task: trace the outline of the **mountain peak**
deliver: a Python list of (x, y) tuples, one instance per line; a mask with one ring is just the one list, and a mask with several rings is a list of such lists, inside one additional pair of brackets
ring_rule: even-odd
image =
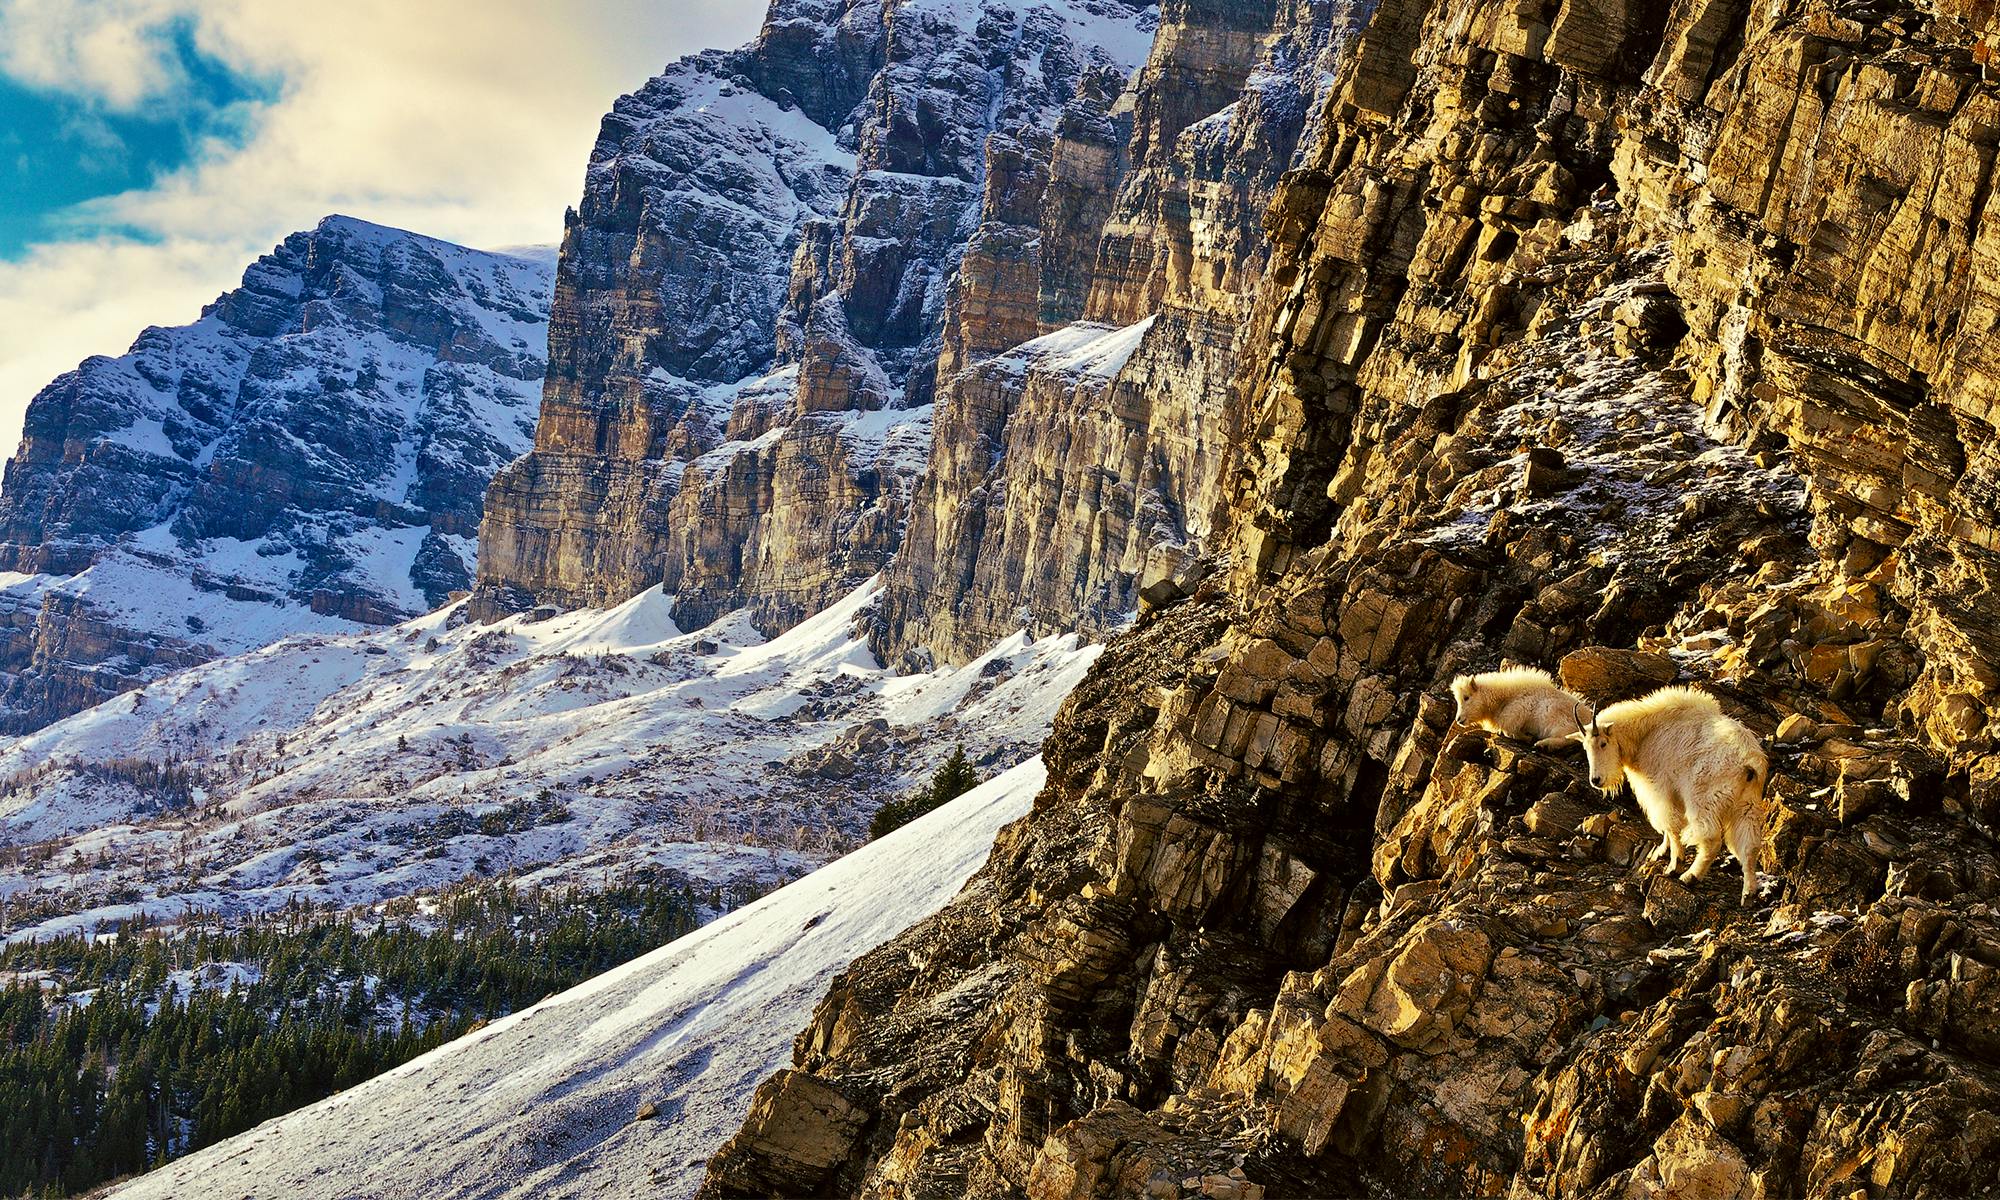
[[(39, 635), (9, 644), (0, 728), (29, 729), (217, 653), (240, 651), (291, 632), (335, 632), (416, 615), (468, 585), (483, 490), (495, 471), (528, 448), (539, 402), (553, 264), (491, 254), (337, 213), (286, 239), (188, 326), (148, 328), (124, 356), (93, 358), (50, 384), (29, 405), (22, 444), (0, 492), (0, 564), (23, 575), (0, 592), (0, 615)], [(89, 625), (90, 639), (67, 632)]]
[(318, 233), (335, 233), (347, 236), (358, 236), (389, 240), (422, 236), (403, 229), (374, 222), (344, 214), (336, 213), (322, 217), (313, 230)]

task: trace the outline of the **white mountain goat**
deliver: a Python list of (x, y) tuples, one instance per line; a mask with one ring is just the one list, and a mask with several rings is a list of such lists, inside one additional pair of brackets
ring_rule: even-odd
[(1575, 736), (1570, 730), (1578, 715), (1592, 711), (1579, 698), (1561, 689), (1548, 672), (1532, 667), (1516, 666), (1476, 675), (1460, 675), (1453, 680), (1452, 691), (1458, 705), (1454, 727), (1478, 727), (1506, 736), (1536, 741), (1567, 741)]
[(1641, 698), (1609, 705), (1586, 722), (1581, 708), (1573, 716), (1586, 751), (1591, 785), (1610, 795), (1629, 782), (1636, 801), (1664, 842), (1654, 856), (1668, 856), (1668, 872), (1678, 870), (1683, 846), (1694, 848), (1693, 862), (1679, 878), (1688, 883), (1704, 877), (1725, 842), (1744, 870), (1742, 901), (1746, 906), (1759, 889), (1758, 860), (1763, 831), (1762, 800), (1769, 762), (1754, 733), (1724, 713), (1712, 695), (1687, 687), (1664, 687)]

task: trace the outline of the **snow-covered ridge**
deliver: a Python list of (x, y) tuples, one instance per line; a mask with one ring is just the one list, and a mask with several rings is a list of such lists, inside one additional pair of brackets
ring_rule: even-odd
[[(180, 672), (0, 748), (0, 844), (35, 847), (0, 873), (13, 938), (89, 929), (142, 912), (170, 922), (190, 905), (230, 913), (272, 910), (294, 897), (348, 907), (506, 870), (541, 883), (659, 871), (711, 882), (787, 880), (855, 844), (875, 806), (923, 779), (957, 742), (990, 770), (1030, 756), (1097, 651), (1072, 637), (1007, 639), (964, 669), (900, 676), (878, 666), (858, 631), (881, 591), (873, 580), (837, 604), (768, 642), (737, 612), (700, 631), (681, 631), (671, 619), (673, 598), (653, 589), (619, 606), (536, 620), (522, 614), (486, 627), (459, 621), (457, 605), (394, 628), (361, 635), (297, 637)], [(175, 765), (201, 790), (191, 801), (144, 777), (134, 764)]]
[[(836, 973), (857, 957), (945, 904), (984, 860), (1000, 826), (1025, 814), (1046, 776), (1039, 758), (1029, 760), (923, 818), (666, 947), (460, 1039), (364, 1084), (173, 1163), (109, 1193), (132, 1200), (193, 1195), (338, 1198), (687, 1197), (698, 1184), (706, 1157), (741, 1123), (757, 1083), (790, 1061), (792, 1040)], [(636, 1119), (647, 1103), (657, 1115)]]

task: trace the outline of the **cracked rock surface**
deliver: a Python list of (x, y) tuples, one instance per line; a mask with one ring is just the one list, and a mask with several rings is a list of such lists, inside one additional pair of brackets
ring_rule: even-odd
[[(2000, 274), (1988, 212), (1996, 90), (1982, 73), (2000, 42), (1990, 5), (1685, 0), (1659, 5), (1383, 0), (1342, 65), (1324, 123), (1275, 198), (1222, 496), (1231, 562), (1112, 642), (1056, 723), (1036, 810), (1001, 835), (976, 893), (859, 961), (838, 979), (741, 1131), (710, 1163), (705, 1193), (1032, 1196), (1497, 1195), (1602, 1197), (1965, 1196), (2000, 1187), (2000, 1070), (1992, 1011), (2000, 958), (1995, 712), (1994, 323)], [(1478, 733), (1448, 737), (1451, 676), (1505, 660), (1542, 665), (1602, 703), (1673, 681), (1709, 689), (1773, 754), (1760, 896), (1741, 908), (1733, 861), (1692, 887), (1662, 876), (1651, 832), (1629, 800), (1595, 795), (1569, 756)], [(808, 1075), (842, 1103), (787, 1104)], [(810, 1162), (768, 1149), (808, 1142)]]

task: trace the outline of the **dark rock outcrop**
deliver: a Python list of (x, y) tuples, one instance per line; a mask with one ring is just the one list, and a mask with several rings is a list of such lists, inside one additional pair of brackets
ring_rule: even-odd
[(188, 327), (147, 329), (123, 357), (91, 359), (47, 386), (29, 405), (22, 442), (0, 488), (0, 568), (22, 574), (0, 591), (5, 680), (0, 730), (29, 730), (177, 668), (298, 631), (392, 622), (425, 611), (471, 585), (473, 539), (487, 482), (528, 444), (543, 372), (551, 263), (485, 253), (339, 216), (311, 230), (288, 238)]

